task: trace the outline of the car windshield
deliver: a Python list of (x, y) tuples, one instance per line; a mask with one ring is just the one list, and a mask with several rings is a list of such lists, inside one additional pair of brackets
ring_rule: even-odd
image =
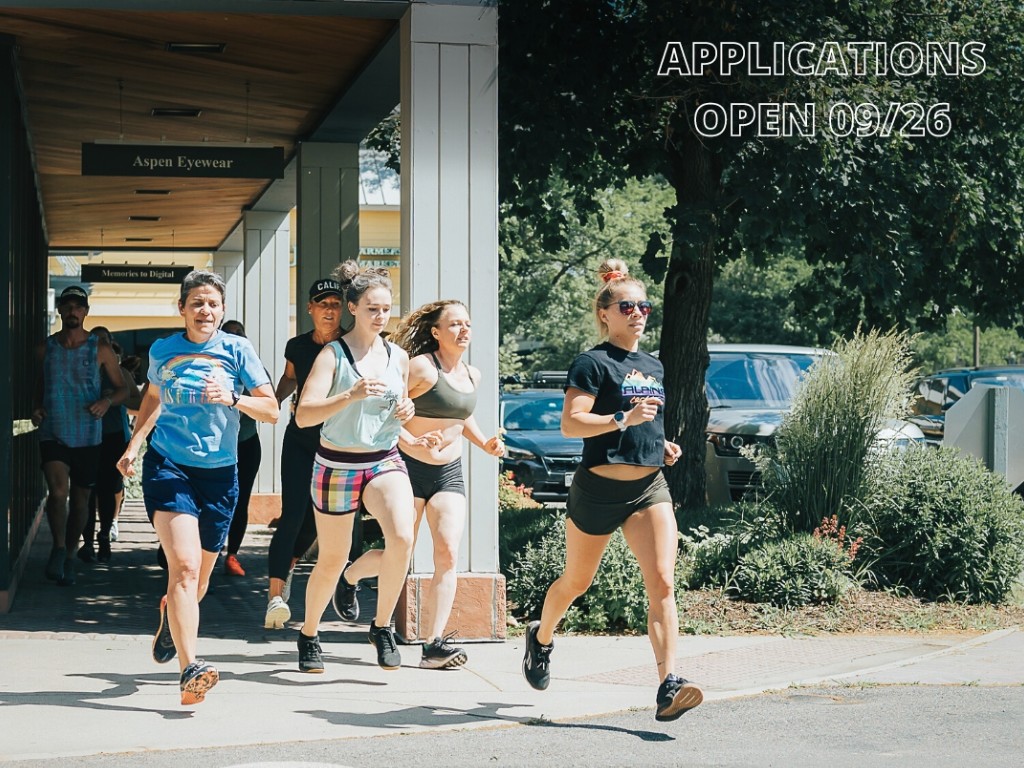
[(818, 359), (814, 354), (791, 353), (712, 353), (706, 376), (706, 392), (710, 408), (789, 408), (797, 385), (804, 372)]
[(558, 393), (550, 396), (516, 401), (506, 401), (503, 423), (503, 427), (507, 430), (559, 431), (564, 398), (564, 394)]

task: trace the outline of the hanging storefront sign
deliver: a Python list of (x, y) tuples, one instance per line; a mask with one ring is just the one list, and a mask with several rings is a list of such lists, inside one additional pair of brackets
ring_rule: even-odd
[(81, 281), (88, 283), (140, 283), (179, 284), (188, 273), (192, 271), (195, 267), (187, 266), (136, 265), (124, 265), (88, 264), (81, 267)]
[(104, 144), (82, 143), (82, 176), (236, 178), (281, 179), (284, 173), (284, 152), (282, 147), (262, 147), (202, 145), (176, 145)]

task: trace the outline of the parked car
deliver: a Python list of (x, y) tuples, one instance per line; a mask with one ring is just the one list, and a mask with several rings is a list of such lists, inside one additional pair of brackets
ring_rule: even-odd
[[(770, 442), (790, 407), (799, 381), (812, 364), (831, 352), (820, 348), (772, 345), (708, 344), (710, 362), (705, 376), (706, 394), (710, 411), (708, 424), (705, 462), (708, 503), (714, 505), (739, 501), (761, 488), (761, 478), (753, 462), (741, 453), (745, 447)], [(924, 441), (924, 433), (917, 426), (906, 421), (893, 421), (878, 433), (875, 445), (878, 450), (896, 450)]]
[(503, 439), (506, 447), (506, 455), (501, 462), (502, 471), (511, 471), (516, 482), (532, 490), (532, 497), (538, 501), (565, 501), (574, 473), (580, 462), (583, 444), (582, 438), (565, 438), (559, 429), (565, 394), (559, 389), (530, 388), (518, 390), (503, 391), (500, 396), (500, 422), (504, 431)]
[(1024, 389), (1024, 366), (1003, 366), (999, 367), (966, 367), (943, 370), (920, 378), (914, 385), (915, 395), (910, 420), (922, 430), (929, 445), (941, 445), (944, 432), (945, 413), (974, 386), (981, 384), (996, 386), (1011, 386)]

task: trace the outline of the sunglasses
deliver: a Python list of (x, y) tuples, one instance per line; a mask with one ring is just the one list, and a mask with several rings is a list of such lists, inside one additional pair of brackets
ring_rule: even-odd
[(635, 309), (639, 309), (640, 313), (645, 317), (650, 315), (653, 307), (651, 301), (642, 301), (638, 302), (632, 301), (625, 300), (616, 302), (622, 315), (627, 316), (631, 315)]

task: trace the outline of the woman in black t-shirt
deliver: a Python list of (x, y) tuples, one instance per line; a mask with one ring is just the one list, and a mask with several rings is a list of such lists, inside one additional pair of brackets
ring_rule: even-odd
[(641, 569), (649, 602), (648, 633), (655, 655), (661, 684), (656, 697), (656, 720), (674, 720), (703, 701), (700, 687), (673, 674), (678, 621), (674, 590), (677, 530), (672, 501), (660, 467), (674, 464), (682, 453), (678, 445), (665, 439), (663, 416), (665, 399), (663, 366), (658, 359), (638, 349), (652, 307), (642, 283), (628, 275), (625, 263), (610, 259), (602, 264), (598, 273), (602, 284), (593, 305), (600, 334), (609, 340), (578, 356), (568, 372), (561, 424), (563, 435), (584, 439), (583, 457), (567, 496), (566, 563), (562, 575), (549, 587), (540, 620), (528, 624), (522, 672), (531, 686), (539, 690), (548, 688), (554, 631), (572, 602), (590, 587), (612, 533), (620, 527)]

